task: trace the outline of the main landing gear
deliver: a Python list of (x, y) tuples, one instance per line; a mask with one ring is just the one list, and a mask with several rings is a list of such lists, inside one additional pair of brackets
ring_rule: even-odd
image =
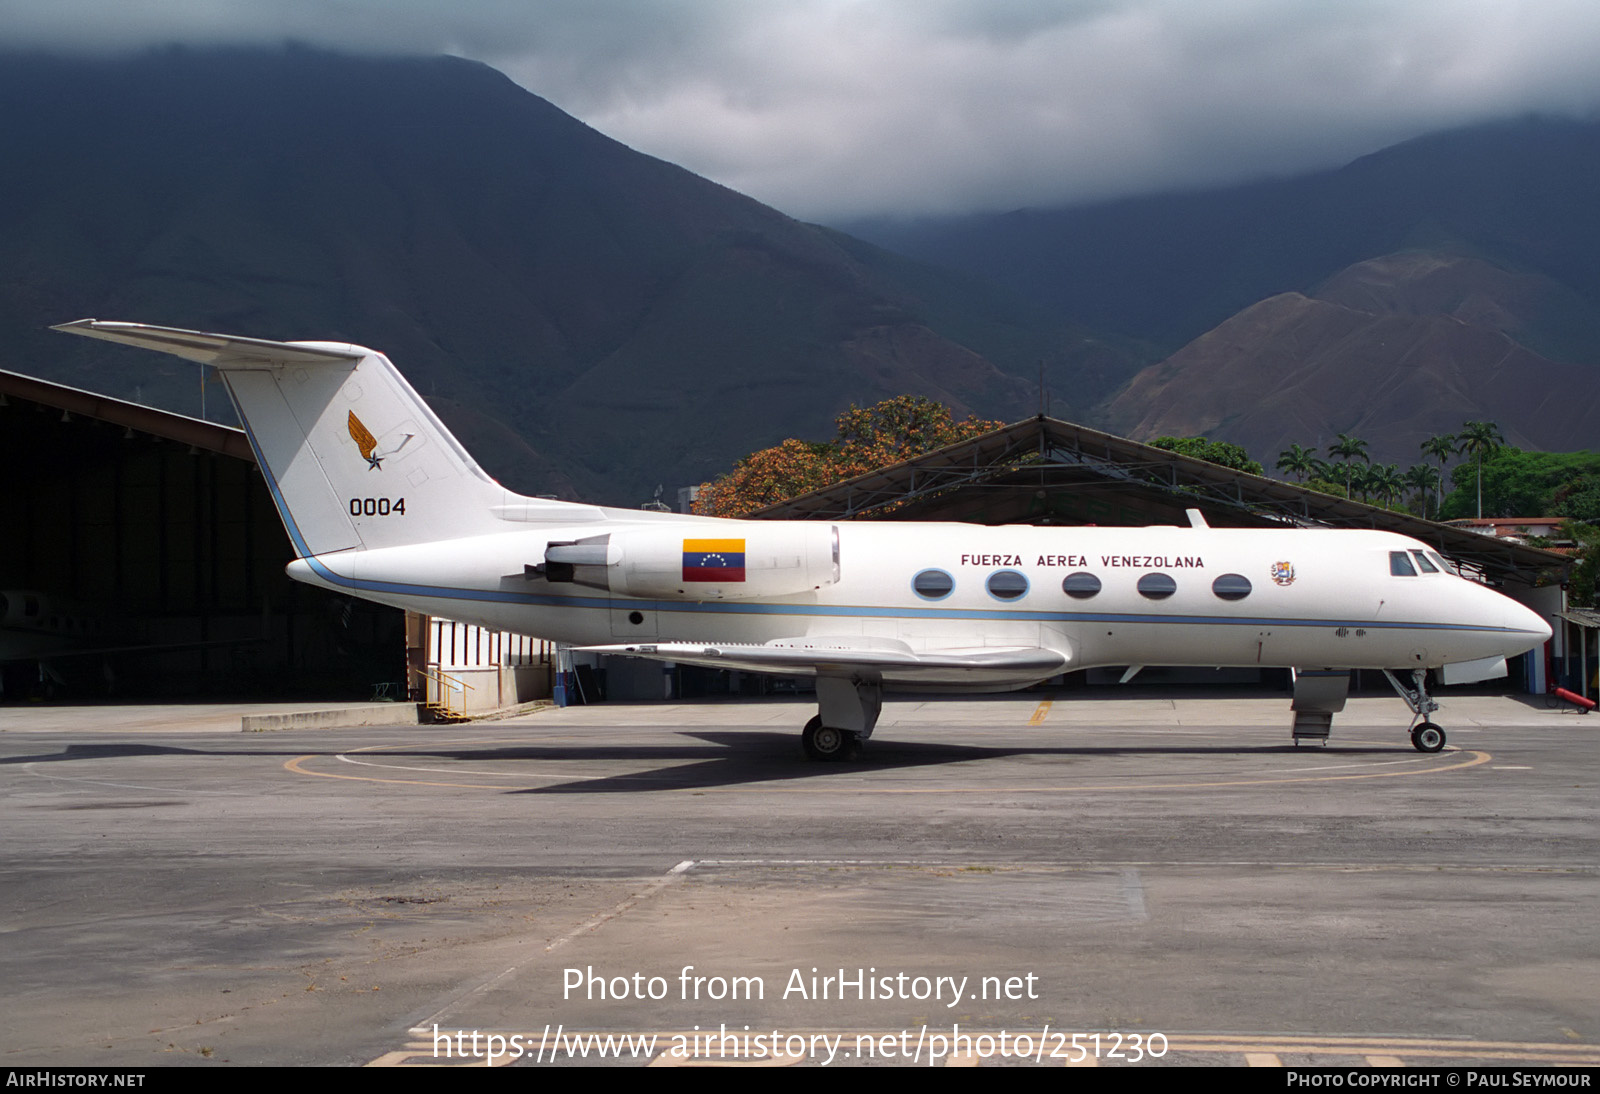
[(818, 677), (816, 684), (820, 712), (807, 723), (802, 733), (802, 747), (808, 759), (815, 761), (843, 761), (857, 756), (863, 743), (869, 739), (881, 712), (881, 686), (879, 682), (836, 677)]
[(1412, 683), (1408, 685), (1400, 680), (1392, 670), (1384, 669), (1384, 674), (1396, 692), (1407, 704), (1414, 716), (1424, 719), (1412, 727), (1410, 734), (1413, 747), (1423, 753), (1438, 753), (1446, 746), (1446, 736), (1444, 730), (1438, 725), (1427, 719), (1428, 715), (1440, 709), (1439, 704), (1428, 696), (1426, 688), (1426, 669), (1411, 669)]
[(809, 720), (802, 732), (802, 747), (807, 758), (813, 761), (838, 761), (848, 759), (859, 753), (861, 742), (857, 735), (845, 730), (823, 725), (819, 715)]

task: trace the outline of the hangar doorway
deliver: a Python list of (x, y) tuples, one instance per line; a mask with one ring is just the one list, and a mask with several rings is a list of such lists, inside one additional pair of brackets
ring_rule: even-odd
[(5, 599), (0, 701), (110, 698), (369, 699), (377, 682), (405, 679), (403, 613), (294, 582), (283, 572), (292, 551), (241, 430), (0, 371), (0, 507), (7, 528), (0, 538), (0, 589)]

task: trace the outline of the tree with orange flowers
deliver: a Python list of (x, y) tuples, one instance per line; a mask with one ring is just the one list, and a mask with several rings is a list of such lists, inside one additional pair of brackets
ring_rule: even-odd
[(947, 406), (920, 396), (903, 395), (868, 408), (853, 405), (836, 419), (836, 436), (831, 443), (816, 443), (790, 439), (741, 459), (732, 472), (702, 486), (692, 508), (697, 514), (730, 517), (738, 516), (996, 429), (1003, 423), (970, 417), (957, 422)]

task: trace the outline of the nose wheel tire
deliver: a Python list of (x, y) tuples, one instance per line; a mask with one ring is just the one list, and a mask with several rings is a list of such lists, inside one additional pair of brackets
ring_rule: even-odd
[(854, 733), (821, 724), (821, 717), (813, 717), (805, 726), (802, 733), (802, 746), (807, 758), (814, 761), (833, 762), (849, 759), (857, 752), (858, 743)]
[(1422, 722), (1411, 730), (1411, 740), (1414, 747), (1419, 751), (1426, 753), (1438, 753), (1444, 748), (1446, 741), (1446, 736), (1442, 728), (1432, 722)]

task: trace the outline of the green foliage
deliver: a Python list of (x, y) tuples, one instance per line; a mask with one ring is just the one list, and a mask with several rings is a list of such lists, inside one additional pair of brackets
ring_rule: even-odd
[(1458, 438), (1452, 434), (1445, 434), (1432, 437), (1420, 444), (1420, 450), (1423, 455), (1431, 457), (1436, 460), (1442, 470), (1446, 461), (1456, 454), (1456, 445)]
[(1370, 457), (1367, 453), (1368, 442), (1362, 439), (1352, 437), (1343, 433), (1338, 433), (1337, 441), (1328, 447), (1329, 454), (1340, 461), (1350, 462), (1358, 458), (1364, 462), (1370, 462)]
[(1600, 475), (1589, 473), (1570, 480), (1557, 489), (1552, 497), (1551, 514), (1589, 522), (1600, 522)]
[(1260, 463), (1252, 459), (1242, 447), (1226, 442), (1215, 441), (1202, 437), (1180, 438), (1165, 436), (1149, 442), (1152, 447), (1163, 449), (1206, 461), (1236, 470), (1258, 475), (1264, 474), (1264, 469)]
[(1443, 479), (1441, 473), (1437, 468), (1424, 464), (1418, 464), (1411, 467), (1403, 476), (1405, 484), (1415, 492), (1415, 504), (1420, 515), (1427, 519), (1430, 512), (1430, 500), (1441, 490)]
[(1297, 443), (1292, 443), (1289, 448), (1281, 453), (1275, 466), (1277, 470), (1293, 475), (1301, 482), (1315, 472), (1320, 461), (1316, 458), (1314, 450), (1304, 448)]
[[(1568, 453), (1527, 452), (1505, 445), (1482, 457), (1482, 513), (1488, 517), (1526, 517), (1559, 515), (1591, 520), (1600, 517), (1600, 454), (1584, 451)], [(1473, 516), (1477, 510), (1478, 466), (1473, 462), (1459, 465), (1451, 475), (1454, 488), (1444, 501), (1440, 519), (1450, 520)]]
[(1600, 561), (1600, 527), (1570, 521), (1563, 526), (1563, 533), (1579, 544), (1578, 563), (1571, 572), (1568, 584), (1569, 603), (1576, 607), (1594, 607), (1596, 603), (1596, 575), (1597, 565)]
[(1364, 464), (1370, 464), (1370, 457), (1366, 451), (1369, 442), (1339, 432), (1336, 442), (1328, 446), (1329, 455), (1340, 462), (1340, 466), (1330, 469), (1330, 474), (1344, 483), (1348, 496), (1358, 493), (1366, 495), (1366, 476), (1352, 464), (1358, 459)]
[(1407, 483), (1396, 464), (1374, 465), (1370, 470), (1366, 485), (1370, 494), (1387, 506), (1392, 507), (1395, 501), (1403, 492)]

